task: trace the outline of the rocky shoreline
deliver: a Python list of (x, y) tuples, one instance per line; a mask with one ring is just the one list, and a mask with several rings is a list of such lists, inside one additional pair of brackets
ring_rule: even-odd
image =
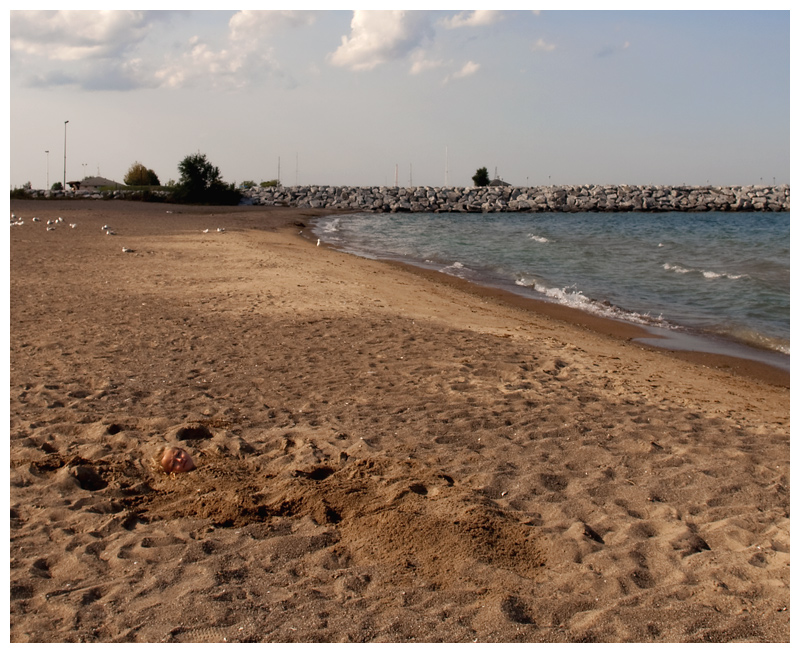
[[(614, 212), (636, 211), (655, 212), (673, 211), (694, 212), (717, 211), (790, 211), (790, 188), (787, 184), (775, 186), (681, 186), (592, 185), (524, 187), (504, 186), (470, 187), (361, 187), (327, 186), (258, 187), (243, 190), (245, 203), (254, 205), (377, 212)], [(139, 199), (143, 192), (120, 190), (99, 192), (79, 191), (35, 191), (29, 191), (30, 197), (116, 199)], [(153, 191), (151, 195), (166, 197), (167, 191)]]

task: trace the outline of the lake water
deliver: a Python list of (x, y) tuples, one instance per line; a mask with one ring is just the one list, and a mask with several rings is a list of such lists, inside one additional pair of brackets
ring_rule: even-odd
[(716, 351), (762, 360), (788, 369), (790, 344), (789, 316), (790, 274), (789, 213), (643, 213), (361, 213), (316, 219), (312, 230), (323, 242), (360, 256), (399, 260), (438, 270), (480, 284), (505, 288), (526, 296), (557, 302), (607, 317), (636, 323), (668, 338), (667, 347)]

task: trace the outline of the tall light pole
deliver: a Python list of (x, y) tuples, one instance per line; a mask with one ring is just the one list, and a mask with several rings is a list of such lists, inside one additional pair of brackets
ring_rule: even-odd
[(45, 190), (49, 190), (50, 187), (49, 182), (49, 150), (45, 150), (46, 156), (47, 167), (46, 184)]
[(68, 119), (64, 123), (64, 157), (63, 180), (63, 188), (62, 190), (66, 192), (66, 157), (67, 135), (67, 127)]

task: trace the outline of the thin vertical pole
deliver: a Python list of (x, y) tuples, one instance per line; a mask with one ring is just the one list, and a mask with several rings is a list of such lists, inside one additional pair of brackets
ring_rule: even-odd
[(63, 178), (63, 190), (66, 191), (66, 165), (67, 153), (66, 155), (67, 149), (67, 125), (69, 121), (68, 120), (64, 122), (64, 155)]

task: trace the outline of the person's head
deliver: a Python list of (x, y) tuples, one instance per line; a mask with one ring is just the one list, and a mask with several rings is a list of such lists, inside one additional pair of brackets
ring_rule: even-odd
[(187, 472), (196, 468), (191, 457), (184, 449), (177, 447), (168, 447), (164, 449), (161, 460), (161, 468), (167, 473), (178, 473)]

